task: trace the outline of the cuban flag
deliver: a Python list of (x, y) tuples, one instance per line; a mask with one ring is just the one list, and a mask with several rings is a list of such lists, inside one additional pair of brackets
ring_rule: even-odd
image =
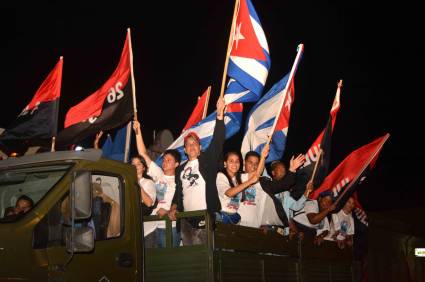
[[(207, 149), (211, 141), (215, 126), (216, 116), (216, 112), (214, 112), (187, 130), (186, 130), (166, 149), (177, 149), (181, 156), (182, 162), (188, 159), (184, 151), (184, 139), (186, 135), (190, 132), (194, 132), (198, 135), (200, 139), (201, 147), (203, 151)], [(242, 119), (242, 113), (243, 107), (241, 103), (234, 103), (227, 106), (226, 111), (224, 118), (225, 128), (226, 132), (225, 139), (228, 139), (239, 131)], [(160, 166), (162, 162), (162, 154), (155, 162)]]
[(227, 74), (230, 78), (224, 97), (226, 104), (237, 102), (255, 102), (260, 98), (267, 78), (271, 63), (267, 41), (259, 19), (253, 5), (250, 0), (241, 0), (237, 17), (228, 66)]
[[(266, 163), (282, 158), (284, 152), (288, 130), (291, 108), (294, 98), (295, 91), (293, 78), (302, 55), (303, 49), (302, 43), (299, 47), (297, 57), (290, 73), (285, 76), (270, 89), (251, 110), (247, 118), (246, 132), (242, 142), (241, 152), (244, 157), (248, 151), (255, 151), (260, 153), (265, 144), (268, 140), (268, 136), (272, 135), (269, 154), (266, 160)], [(274, 120), (278, 117), (277, 121)]]
[(247, 119), (246, 133), (243, 139), (241, 151), (244, 157), (248, 151), (255, 151), (261, 154), (261, 151), (267, 141), (276, 117), (278, 115), (280, 102), (283, 98), (285, 100), (284, 107), (281, 112), (270, 145), (270, 151), (265, 163), (268, 163), (274, 160), (280, 159), (283, 155), (286, 142), (286, 138), (288, 130), (290, 111), (294, 95), (294, 86), (292, 81), (287, 92), (284, 91), (288, 82), (289, 74), (287, 74), (267, 92), (255, 106), (251, 109)]

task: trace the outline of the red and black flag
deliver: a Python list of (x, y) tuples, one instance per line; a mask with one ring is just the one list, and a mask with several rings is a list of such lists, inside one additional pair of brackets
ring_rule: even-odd
[(310, 198), (317, 199), (320, 193), (327, 191), (332, 191), (334, 198), (338, 197), (337, 204), (338, 210), (342, 207), (350, 196), (352, 196), (358, 186), (365, 178), (368, 173), (374, 166), (379, 156), (379, 154), (384, 144), (389, 137), (388, 132), (387, 134), (366, 145), (365, 145), (354, 151), (343, 160), (325, 179), (320, 187), (311, 194)]
[(60, 58), (53, 70), (49, 74), (38, 89), (32, 100), (23, 110), (18, 116), (16, 120), (0, 135), (0, 141), (7, 143), (18, 140), (20, 141), (48, 139), (56, 135), (57, 131), (57, 127), (59, 104), (59, 100), (61, 89), (63, 62), (63, 57)]
[(113, 74), (102, 87), (78, 104), (72, 107), (66, 114), (64, 129), (58, 134), (57, 141), (59, 146), (63, 145), (74, 144), (102, 130), (106, 131), (117, 127), (129, 121), (133, 114), (132, 104), (133, 106), (132, 89), (130, 80), (131, 70), (131, 63), (130, 59), (131, 53), (130, 32), (128, 32), (119, 63)]
[(313, 183), (314, 187), (319, 187), (327, 175), (329, 169), (331, 150), (331, 144), (332, 134), (338, 112), (340, 108), (340, 89), (342, 85), (341, 81), (340, 81), (330, 112), (326, 126), (313, 143), (305, 155), (306, 160), (303, 166), (297, 171), (296, 179), (296, 187), (291, 195), (297, 199), (304, 193), (307, 184), (312, 178), (314, 169), (316, 169), (313, 179)]

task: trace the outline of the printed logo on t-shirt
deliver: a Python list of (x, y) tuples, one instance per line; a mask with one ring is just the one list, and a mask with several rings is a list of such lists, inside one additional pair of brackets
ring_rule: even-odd
[(237, 210), (239, 208), (240, 200), (240, 196), (238, 193), (237, 195), (230, 199), (230, 200), (227, 206), (228, 208)]
[(183, 175), (183, 179), (186, 179), (189, 183), (189, 187), (195, 186), (199, 184), (195, 181), (199, 178), (199, 175), (195, 173), (192, 174), (192, 167), (188, 167), (184, 170)]
[(348, 231), (349, 226), (347, 225), (349, 225), (347, 221), (345, 220), (344, 219), (341, 223), (341, 226), (340, 231), (341, 235), (346, 235)]
[(156, 194), (159, 203), (163, 203), (164, 201), (165, 194), (167, 190), (167, 183), (162, 181), (157, 181), (159, 182), (155, 183), (156, 192), (157, 196)]
[(256, 195), (256, 191), (255, 187), (250, 187), (245, 190), (245, 199), (244, 204), (249, 205), (256, 205), (255, 202)]

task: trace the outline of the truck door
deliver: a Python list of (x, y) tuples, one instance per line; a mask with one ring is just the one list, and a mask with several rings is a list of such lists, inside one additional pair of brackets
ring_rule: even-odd
[(66, 250), (64, 236), (70, 216), (69, 199), (69, 192), (65, 194), (46, 216), (45, 223), (48, 227), (49, 238), (46, 249), (48, 261), (49, 281), (139, 281), (141, 276), (140, 262), (137, 255), (138, 244), (133, 229), (135, 228), (132, 217), (132, 205), (126, 203), (134, 201), (124, 187), (124, 182), (121, 176), (104, 173), (92, 173), (92, 214), (90, 218), (76, 222), (77, 226), (91, 227), (94, 231), (95, 241), (94, 251), (87, 253), (78, 253), (71, 256)]

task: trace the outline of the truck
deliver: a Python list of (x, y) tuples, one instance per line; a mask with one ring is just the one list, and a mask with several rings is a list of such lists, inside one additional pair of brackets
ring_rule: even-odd
[[(206, 224), (207, 242), (201, 245), (172, 247), (171, 221), (167, 217), (143, 216), (140, 192), (134, 167), (125, 163), (102, 158), (102, 150), (89, 149), (82, 151), (66, 151), (48, 152), (8, 159), (0, 161), (0, 281), (200, 281), (356, 281), (356, 265), (350, 248), (341, 250), (332, 242), (325, 242), (319, 246), (313, 245), (312, 240), (290, 239), (276, 232), (235, 225), (230, 225), (213, 222), (206, 211), (179, 212), (178, 217), (204, 217)], [(143, 222), (166, 220), (166, 246), (162, 248), (144, 248)], [(33, 200), (32, 208), (26, 213), (15, 215), (8, 214), (22, 194)]]

